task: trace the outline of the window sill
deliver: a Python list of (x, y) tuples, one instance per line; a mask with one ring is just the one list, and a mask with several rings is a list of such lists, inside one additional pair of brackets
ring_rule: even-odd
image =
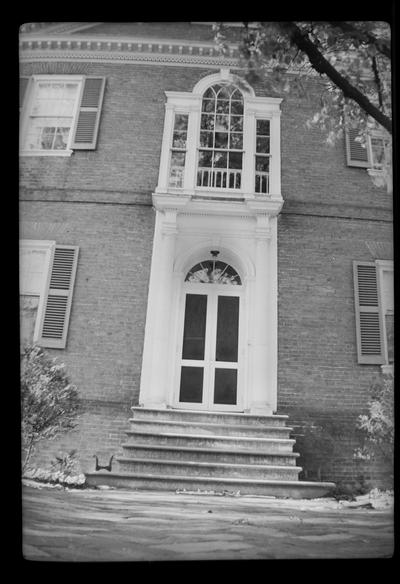
[(38, 150), (36, 151), (32, 150), (20, 151), (20, 156), (32, 156), (39, 157), (37, 156), (50, 157), (56, 156), (60, 157), (64, 157), (71, 156), (74, 151), (67, 149), (69, 150), (47, 151)]
[(381, 370), (383, 374), (384, 375), (393, 376), (394, 374), (394, 364), (383, 364), (385, 365), (381, 365)]

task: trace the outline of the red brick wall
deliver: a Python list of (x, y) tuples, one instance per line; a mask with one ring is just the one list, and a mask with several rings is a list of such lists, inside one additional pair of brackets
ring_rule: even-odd
[(64, 361), (71, 376), (84, 398), (128, 402), (138, 397), (138, 392), (151, 255), (151, 244), (153, 233), (153, 211), (149, 206), (75, 203), (67, 202), (23, 202), (20, 207), (22, 224), (21, 237), (31, 239), (53, 239), (59, 244), (79, 245), (80, 249), (66, 350), (51, 350), (50, 352)]
[[(304, 432), (304, 428), (312, 424), (323, 425), (327, 439), (332, 433), (332, 425), (337, 428), (334, 432), (334, 448), (324, 456), (321, 452), (312, 460), (308, 457), (298, 461), (310, 472), (320, 467), (326, 480), (348, 480), (371, 474), (378, 476), (377, 471), (354, 460), (353, 454), (361, 436), (355, 431), (357, 417), (366, 410), (372, 384), (380, 373), (380, 366), (358, 364), (357, 359), (352, 260), (373, 261), (364, 241), (392, 241), (392, 226), (389, 222), (337, 217), (323, 217), (285, 212), (279, 217), (278, 248), (279, 276), (278, 283), (278, 410), (290, 416), (289, 425), (295, 428), (295, 439)], [(303, 438), (299, 437), (298, 450), (302, 452)]]

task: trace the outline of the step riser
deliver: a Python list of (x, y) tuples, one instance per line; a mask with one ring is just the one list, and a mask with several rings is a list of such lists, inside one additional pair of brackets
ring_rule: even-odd
[(132, 419), (153, 420), (163, 421), (161, 420), (195, 422), (199, 423), (204, 422), (210, 422), (220, 424), (245, 425), (253, 425), (257, 427), (284, 426), (288, 417), (286, 416), (257, 416), (245, 414), (227, 414), (204, 412), (193, 412), (186, 410), (175, 410), (171, 409), (159, 410), (148, 410), (139, 407), (137, 408), (132, 408)]
[(184, 465), (168, 462), (155, 462), (147, 461), (135, 462), (118, 459), (119, 465), (121, 472), (131, 473), (161, 475), (198, 477), (227, 478), (266, 480), (298, 480), (298, 475), (301, 470), (299, 467), (291, 467), (280, 469), (259, 467), (255, 466), (246, 469), (238, 468), (192, 464)]
[(285, 439), (290, 437), (291, 428), (283, 427), (273, 427), (267, 428), (253, 426), (255, 427), (250, 428), (238, 425), (223, 425), (215, 424), (211, 427), (204, 426), (194, 423), (187, 423), (183, 424), (171, 422), (167, 423), (162, 421), (158, 422), (154, 422), (145, 420), (132, 421), (131, 425), (131, 430), (143, 431), (156, 433), (171, 432), (208, 435), (217, 435), (236, 436), (266, 438), (281, 438)]
[(206, 480), (196, 479), (188, 479), (164, 477), (145, 477), (141, 478), (118, 475), (108, 475), (88, 473), (86, 479), (88, 486), (108, 485), (117, 488), (127, 489), (173, 491), (179, 490), (198, 491), (231, 492), (235, 493), (239, 491), (241, 495), (259, 495), (281, 497), (288, 497), (297, 499), (321, 497), (329, 493), (336, 486), (331, 483), (319, 484), (303, 483), (299, 481), (290, 481), (286, 484), (273, 483), (267, 484), (250, 483), (245, 485), (239, 481), (228, 481), (210, 479)]
[(296, 457), (283, 455), (263, 454), (257, 455), (244, 453), (240, 454), (236, 452), (228, 452), (222, 453), (211, 450), (204, 452), (200, 451), (168, 450), (153, 448), (143, 448), (132, 446), (123, 445), (123, 452), (124, 456), (132, 458), (161, 459), (194, 462), (216, 462), (236, 464), (256, 464), (286, 466), (296, 466)]
[(292, 452), (292, 448), (295, 441), (291, 440), (285, 442), (274, 439), (270, 442), (263, 442), (250, 439), (226, 439), (222, 437), (200, 437), (155, 435), (155, 434), (134, 433), (128, 432), (128, 443), (134, 445), (136, 441), (142, 444), (163, 445), (205, 448), (227, 448), (250, 449), (258, 452), (271, 453), (283, 453)]

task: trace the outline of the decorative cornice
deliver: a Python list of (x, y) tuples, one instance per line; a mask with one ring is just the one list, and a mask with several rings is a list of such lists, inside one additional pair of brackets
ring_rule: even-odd
[(46, 22), (44, 23), (26, 23), (20, 27), (20, 32), (23, 34), (48, 35), (68, 33), (69, 34), (88, 29), (103, 23), (99, 22), (61, 22), (52, 23)]
[(105, 62), (138, 63), (150, 63), (168, 65), (181, 65), (235, 68), (239, 67), (239, 52), (237, 47), (231, 46), (226, 56), (221, 53), (214, 43), (193, 41), (189, 43), (176, 40), (132, 39), (126, 39), (111, 37), (97, 37), (60, 35), (56, 37), (52, 35), (27, 35), (21, 34), (19, 45), (21, 62), (42, 61), (76, 61), (85, 60)]

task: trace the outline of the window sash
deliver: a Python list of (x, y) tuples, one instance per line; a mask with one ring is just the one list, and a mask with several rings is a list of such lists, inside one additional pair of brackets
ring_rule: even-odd
[[(51, 269), (56, 242), (44, 240), (20, 240), (20, 253), (23, 258), (24, 253), (35, 252), (35, 251), (44, 253), (45, 255), (43, 262), (40, 280), (42, 280), (37, 287), (32, 286), (32, 282), (27, 281), (21, 273), (20, 277), (20, 295), (30, 295), (39, 297), (39, 302), (35, 324), (33, 342), (38, 341), (40, 325), (44, 313), (46, 293), (49, 285)], [(20, 258), (20, 271), (23, 267), (23, 263)]]
[[(33, 76), (30, 94), (25, 96), (26, 104), (25, 108), (26, 112), (21, 128), (22, 132), (21, 147), (23, 153), (42, 154), (56, 153), (61, 155), (71, 152), (70, 147), (72, 140), (72, 132), (78, 109), (81, 95), (83, 76)], [(75, 87), (75, 94), (73, 98), (67, 96), (64, 100), (62, 94), (52, 91), (57, 85), (65, 87), (69, 85)], [(40, 88), (46, 85), (50, 86), (48, 94), (40, 97)], [(48, 107), (44, 107), (43, 103), (50, 105), (53, 101), (54, 111), (49, 114)], [(45, 144), (49, 147), (30, 147), (28, 147), (35, 144)]]

